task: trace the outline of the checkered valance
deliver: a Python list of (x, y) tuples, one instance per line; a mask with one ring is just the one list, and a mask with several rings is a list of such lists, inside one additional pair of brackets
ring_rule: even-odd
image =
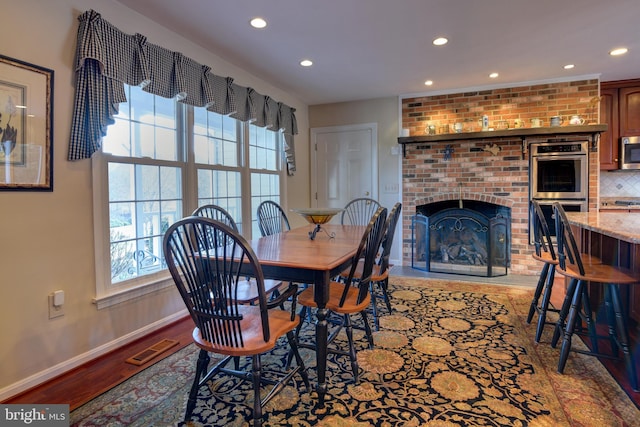
[(256, 125), (282, 131), (285, 135), (285, 151), (289, 173), (295, 170), (295, 159), (292, 135), (298, 134), (295, 109), (259, 93), (253, 89), (235, 84), (232, 77), (222, 77), (211, 73), (210, 68), (182, 55), (147, 42), (146, 37), (139, 34), (131, 35), (123, 33), (101, 17), (96, 11), (90, 10), (78, 16), (79, 24), (76, 57), (76, 92), (68, 159), (75, 160), (89, 158), (99, 149), (108, 125), (114, 123), (113, 116), (118, 113), (119, 103), (126, 102), (124, 84), (142, 86), (144, 91), (168, 98), (175, 98), (181, 102), (225, 115), (229, 115), (241, 121), (250, 121)]

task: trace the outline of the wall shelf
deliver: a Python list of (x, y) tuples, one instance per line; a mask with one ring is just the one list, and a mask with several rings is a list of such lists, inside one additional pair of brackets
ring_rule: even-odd
[(504, 138), (521, 138), (523, 145), (523, 152), (527, 151), (526, 142), (527, 138), (549, 138), (578, 135), (589, 135), (592, 146), (592, 150), (596, 149), (597, 141), (599, 134), (606, 131), (609, 126), (606, 124), (595, 124), (591, 125), (573, 125), (553, 127), (525, 128), (516, 128), (503, 130), (455, 133), (432, 135), (424, 135), (405, 137), (398, 137), (398, 143), (402, 145), (404, 157), (406, 154), (406, 149), (407, 145), (429, 143), (437, 143), (464, 140), (480, 140)]

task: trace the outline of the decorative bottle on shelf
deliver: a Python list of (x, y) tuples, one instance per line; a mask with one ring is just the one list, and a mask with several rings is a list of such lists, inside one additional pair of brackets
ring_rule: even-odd
[(482, 131), (487, 131), (489, 128), (489, 119), (487, 115), (483, 115), (482, 118)]

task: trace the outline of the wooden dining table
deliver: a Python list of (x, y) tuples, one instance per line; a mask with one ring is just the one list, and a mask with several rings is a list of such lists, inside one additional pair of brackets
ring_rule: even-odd
[(328, 327), (326, 305), (329, 294), (329, 284), (331, 279), (350, 266), (366, 227), (350, 225), (322, 224), (322, 228), (327, 233), (321, 232), (312, 241), (309, 234), (315, 229), (315, 225), (311, 225), (296, 228), (280, 233), (251, 240), (250, 244), (259, 259), (265, 278), (314, 285), (314, 301), (318, 305), (316, 327), (316, 347), (318, 408), (324, 407), (324, 398), (327, 391), (326, 374)]

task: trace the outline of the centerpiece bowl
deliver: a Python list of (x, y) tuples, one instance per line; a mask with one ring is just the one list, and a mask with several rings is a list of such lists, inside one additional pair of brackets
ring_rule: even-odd
[[(305, 208), (301, 209), (292, 209), (292, 211), (302, 216), (311, 224), (315, 224), (315, 227), (313, 231), (309, 232), (309, 239), (314, 240), (318, 231), (321, 230), (321, 225), (328, 222), (337, 214), (344, 210), (341, 208)], [(323, 229), (324, 232), (331, 238), (335, 237), (335, 233), (329, 233)]]

